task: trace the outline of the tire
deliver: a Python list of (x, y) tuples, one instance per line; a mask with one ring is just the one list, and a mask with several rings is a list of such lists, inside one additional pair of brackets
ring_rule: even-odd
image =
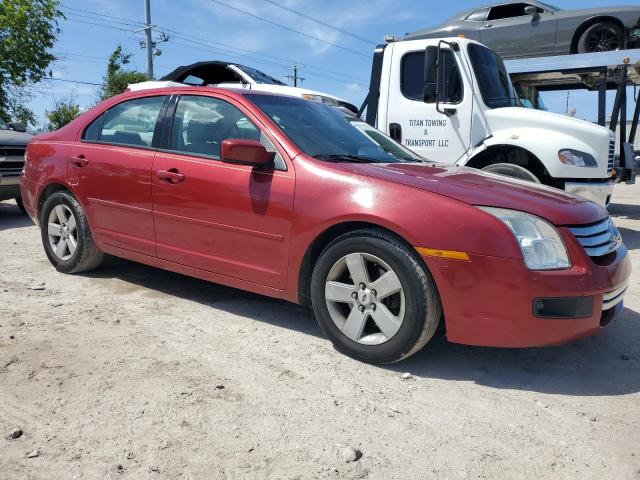
[(486, 172), (515, 178), (535, 183), (541, 183), (539, 179), (532, 173), (528, 170), (518, 165), (503, 163), (497, 163), (482, 168), (482, 171)]
[[(97, 268), (104, 258), (104, 254), (98, 250), (93, 240), (84, 211), (75, 198), (68, 191), (58, 191), (47, 198), (43, 206), (40, 217), (41, 235), (44, 248), (50, 262), (60, 272), (72, 274), (88, 271)], [(50, 235), (51, 230), (58, 232)], [(67, 245), (61, 244), (62, 240)], [(50, 230), (50, 223), (53, 228)]]
[(15, 201), (18, 207), (22, 212), (26, 214), (27, 212), (22, 201), (21, 197), (19, 197), (15, 199)]
[(578, 53), (588, 53), (620, 50), (624, 48), (625, 35), (623, 29), (615, 23), (608, 21), (604, 21), (593, 24), (583, 32), (578, 41), (577, 47)]
[[(348, 233), (335, 240), (325, 248), (314, 267), (311, 283), (311, 296), (313, 309), (319, 325), (337, 350), (357, 360), (373, 364), (389, 364), (405, 359), (419, 351), (434, 335), (442, 315), (442, 306), (433, 278), (416, 253), (406, 247), (395, 237), (384, 232), (371, 229), (364, 229)], [(381, 274), (390, 274), (384, 278), (386, 283), (379, 282)], [(360, 286), (360, 279), (365, 285), (364, 290)]]

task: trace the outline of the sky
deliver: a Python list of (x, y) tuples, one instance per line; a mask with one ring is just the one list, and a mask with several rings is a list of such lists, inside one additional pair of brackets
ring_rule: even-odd
[[(447, 2), (396, 0), (151, 0), (151, 23), (157, 26), (154, 36), (167, 35), (169, 40), (158, 45), (163, 53), (154, 60), (156, 79), (179, 66), (205, 60), (225, 60), (249, 65), (290, 84), (286, 77), (294, 65), (302, 66), (298, 74), (305, 79), (301, 86), (339, 96), (359, 106), (367, 93), (373, 50), (386, 34), (399, 35), (436, 25), (461, 11), (482, 5), (482, 1), (460, 0)], [(144, 0), (63, 0), (62, 7), (67, 19), (60, 22), (62, 31), (52, 51), (59, 58), (51, 66), (54, 80), (47, 80), (36, 86), (31, 106), (40, 124), (44, 123), (44, 112), (53, 108), (55, 102), (72, 97), (85, 109), (98, 101), (99, 86), (104, 76), (109, 55), (119, 45), (132, 56), (129, 67), (146, 72), (146, 51), (139, 46), (145, 35), (139, 30), (144, 19)], [(596, 119), (596, 102), (593, 95), (586, 92), (571, 92), (568, 109), (575, 109), (577, 118)], [(556, 5), (564, 9), (596, 7), (619, 4), (619, 0), (554, 0)], [(566, 107), (566, 93), (545, 94), (544, 100), (549, 110), (563, 113)], [(340, 32), (279, 7), (274, 2), (333, 26), (352, 35)]]

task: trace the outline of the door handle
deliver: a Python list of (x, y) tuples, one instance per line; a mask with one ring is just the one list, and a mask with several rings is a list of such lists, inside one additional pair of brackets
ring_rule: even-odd
[(88, 159), (86, 159), (84, 155), (78, 155), (80, 156), (73, 157), (72, 156), (70, 160), (72, 164), (78, 167), (82, 167), (87, 165), (89, 163)]
[(494, 25), (490, 24), (486, 24), (485, 23), (484, 28), (490, 28)]
[(165, 180), (170, 183), (178, 183), (183, 182), (185, 178), (184, 174), (179, 173), (177, 169), (173, 168), (168, 170), (158, 170), (156, 173), (157, 177), (162, 180)]

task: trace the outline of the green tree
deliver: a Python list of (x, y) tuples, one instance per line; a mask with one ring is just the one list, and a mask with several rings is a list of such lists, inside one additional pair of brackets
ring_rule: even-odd
[(58, 129), (69, 123), (79, 116), (81, 112), (80, 107), (71, 96), (70, 98), (56, 101), (53, 110), (44, 112), (49, 122), (47, 127), (49, 131), (57, 130)]
[(47, 69), (55, 57), (50, 51), (60, 31), (58, 21), (63, 15), (59, 8), (59, 0), (0, 0), (0, 120), (9, 121), (13, 118), (30, 123), (34, 123), (33, 114), (23, 105), (30, 96), (24, 86), (39, 81), (48, 74)]
[(150, 80), (146, 73), (130, 70), (126, 70), (122, 67), (130, 62), (131, 54), (123, 53), (121, 45), (119, 45), (110, 56), (109, 62), (107, 68), (107, 73), (104, 79), (104, 86), (101, 93), (101, 101), (124, 92), (129, 84)]

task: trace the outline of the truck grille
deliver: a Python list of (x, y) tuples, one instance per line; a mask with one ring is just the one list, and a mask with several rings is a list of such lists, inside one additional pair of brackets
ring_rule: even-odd
[(608, 157), (608, 167), (607, 171), (608, 175), (611, 175), (613, 171), (615, 163), (615, 150), (616, 144), (615, 140), (610, 140), (609, 146)]
[(19, 174), (24, 165), (24, 161), (25, 147), (20, 147), (0, 146), (0, 174)]
[(586, 226), (572, 227), (568, 228), (582, 246), (590, 257), (600, 257), (608, 254), (616, 250), (622, 243), (621, 235), (609, 217), (595, 224)]

